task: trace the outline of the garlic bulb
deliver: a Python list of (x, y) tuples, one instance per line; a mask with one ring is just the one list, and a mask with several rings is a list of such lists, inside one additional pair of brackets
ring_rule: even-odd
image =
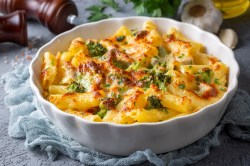
[(191, 0), (184, 5), (183, 10), (181, 16), (181, 20), (184, 22), (193, 24), (208, 32), (217, 33), (223, 20), (223, 16), (220, 11), (216, 8), (211, 0)]

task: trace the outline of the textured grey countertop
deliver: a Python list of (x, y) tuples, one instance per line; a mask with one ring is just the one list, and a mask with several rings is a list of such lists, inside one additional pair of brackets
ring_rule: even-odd
[[(5, 84), (1, 83), (0, 88), (1, 91), (0, 96), (0, 166), (5, 165), (16, 166), (27, 165), (31, 166), (54, 165), (60, 165), (64, 166), (73, 165), (81, 165), (81, 163), (73, 160), (65, 156), (61, 155), (54, 161), (49, 161), (47, 157), (44, 153), (38, 151), (32, 152), (27, 150), (24, 145), (24, 140), (18, 140), (10, 138), (8, 134), (9, 111), (4, 104), (3, 99), (5, 95), (3, 88)], [(15, 65), (19, 63), (29, 63), (29, 55), (33, 55), (37, 50), (37, 49), (50, 40), (55, 36), (46, 29), (36, 22), (32, 21), (28, 21), (28, 31), (30, 48), (24, 47), (9, 43), (0, 43), (0, 74), (2, 74), (12, 70)], [(193, 165), (250, 165), (250, 142), (243, 142), (228, 136), (225, 129), (220, 135), (220, 139), (221, 145), (210, 150), (210, 154), (205, 158)], [(225, 20), (222, 26), (224, 28), (233, 28), (239, 36), (239, 42), (238, 47), (234, 50), (235, 56), (240, 66), (241, 72), (239, 78), (239, 88), (246, 90), (250, 93), (250, 15), (250, 9), (246, 14), (240, 17), (233, 19)], [(86, 1), (78, 0), (74, 0), (78, 6), (80, 18), (86, 21), (87, 13), (83, 10), (88, 6), (99, 1), (96, 0), (84, 0)], [(116, 14), (115, 17), (134, 15), (134, 13), (130, 11), (131, 6), (123, 6), (121, 13)]]

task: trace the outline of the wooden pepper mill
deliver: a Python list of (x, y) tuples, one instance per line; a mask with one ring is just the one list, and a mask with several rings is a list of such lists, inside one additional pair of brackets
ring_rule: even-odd
[(77, 16), (78, 15), (77, 8), (74, 2), (70, 0), (0, 0), (0, 12), (5, 13), (5, 14), (13, 12), (17, 10), (25, 10), (27, 14), (27, 18), (34, 19), (40, 22), (52, 32), (56, 34), (58, 34), (70, 29), (74, 27), (75, 26), (69, 23), (68, 22), (68, 17), (71, 15)]
[(26, 46), (28, 41), (27, 38), (27, 33), (26, 16), (26, 12), (24, 11), (17, 11), (10, 14), (4, 16), (0, 16), (0, 43), (3, 42), (13, 42), (22, 45)]

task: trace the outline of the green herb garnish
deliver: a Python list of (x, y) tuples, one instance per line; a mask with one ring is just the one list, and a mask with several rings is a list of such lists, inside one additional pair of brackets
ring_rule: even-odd
[(86, 45), (88, 50), (89, 50), (89, 52), (90, 56), (94, 57), (96, 56), (100, 56), (104, 55), (107, 51), (107, 50), (103, 45), (98, 42), (89, 41)]
[(157, 96), (152, 95), (147, 98), (147, 102), (146, 109), (156, 109), (163, 108), (163, 104), (162, 106), (161, 101)]
[(225, 92), (227, 91), (225, 90), (227, 89), (223, 88), (218, 89), (222, 91)]
[(178, 56), (178, 58), (182, 58), (186, 55), (182, 54)]
[(113, 64), (117, 67), (124, 70), (128, 68), (129, 66), (130, 65), (126, 62), (118, 60), (113, 60)]
[(116, 39), (119, 43), (120, 42), (124, 40), (125, 38), (125, 36), (117, 36)]
[(215, 84), (220, 85), (219, 79), (217, 78), (215, 78), (214, 82)]
[(87, 20), (91, 22), (100, 20), (109, 18), (111, 15), (108, 15), (104, 13), (103, 12), (106, 7), (107, 6), (99, 5), (93, 5), (86, 9), (88, 11), (90, 11), (90, 16), (86, 19), (89, 19)]
[(103, 86), (104, 88), (108, 88), (112, 85), (108, 84), (104, 84)]
[(209, 69), (207, 69), (201, 73), (202, 79), (204, 82), (209, 83), (211, 82), (212, 71)]
[(158, 47), (158, 53), (159, 57), (165, 57), (167, 53), (165, 48), (161, 47)]
[[(133, 4), (133, 8), (137, 15), (143, 15), (155, 17), (173, 17), (175, 16), (179, 6), (181, 2), (181, 0), (124, 0), (125, 3), (131, 3)], [(91, 6), (86, 10), (90, 11), (90, 16), (88, 17), (88, 21), (97, 21), (99, 20), (108, 18), (112, 16), (111, 14), (105, 14), (104, 11), (107, 7), (111, 7), (112, 8), (116, 11), (120, 10), (119, 4), (114, 0), (102, 0), (100, 5), (95, 5)]]
[(102, 0), (102, 3), (105, 5), (112, 7), (115, 11), (119, 11), (120, 9), (119, 5), (116, 1), (115, 3), (115, 0)]
[(74, 81), (67, 87), (67, 91), (70, 92), (84, 93), (85, 92), (85, 88), (79, 83)]
[(106, 109), (101, 109), (95, 114), (102, 118), (106, 115), (108, 110)]
[(179, 88), (181, 89), (185, 89), (185, 84), (179, 84)]
[(151, 109), (157, 109), (166, 113), (168, 113), (168, 109), (161, 104), (161, 100), (156, 96), (152, 95), (153, 96), (149, 96), (147, 99), (147, 104), (145, 108), (150, 110)]
[(178, 8), (181, 2), (181, 0), (123, 0), (127, 3), (129, 2), (133, 3), (135, 12), (139, 15), (148, 15), (154, 17), (172, 17), (175, 15)]

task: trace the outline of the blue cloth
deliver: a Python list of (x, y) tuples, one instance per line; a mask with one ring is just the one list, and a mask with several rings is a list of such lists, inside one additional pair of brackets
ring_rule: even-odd
[(5, 89), (7, 94), (4, 100), (6, 106), (10, 108), (9, 136), (20, 139), (20, 138), (25, 139), (25, 146), (29, 149), (34, 150), (39, 149), (48, 154), (49, 159), (54, 160), (59, 154), (63, 154), (86, 165), (129, 165), (144, 164), (151, 165), (185, 165), (195, 163), (208, 155), (211, 147), (219, 146), (220, 142), (218, 138), (219, 134), (222, 130), (228, 130), (231, 136), (245, 141), (250, 141), (250, 97), (246, 91), (242, 90), (238, 90), (229, 105), (224, 116), (216, 127), (206, 136), (194, 143), (184, 148), (164, 154), (156, 155), (151, 150), (147, 149), (143, 151), (138, 151), (127, 157), (121, 157), (104, 154), (82, 146), (71, 138), (66, 136), (57, 128), (50, 121), (38, 108), (29, 84), (29, 74), (28, 67), (23, 65), (19, 65), (12, 71), (1, 76), (1, 79), (6, 82)]

